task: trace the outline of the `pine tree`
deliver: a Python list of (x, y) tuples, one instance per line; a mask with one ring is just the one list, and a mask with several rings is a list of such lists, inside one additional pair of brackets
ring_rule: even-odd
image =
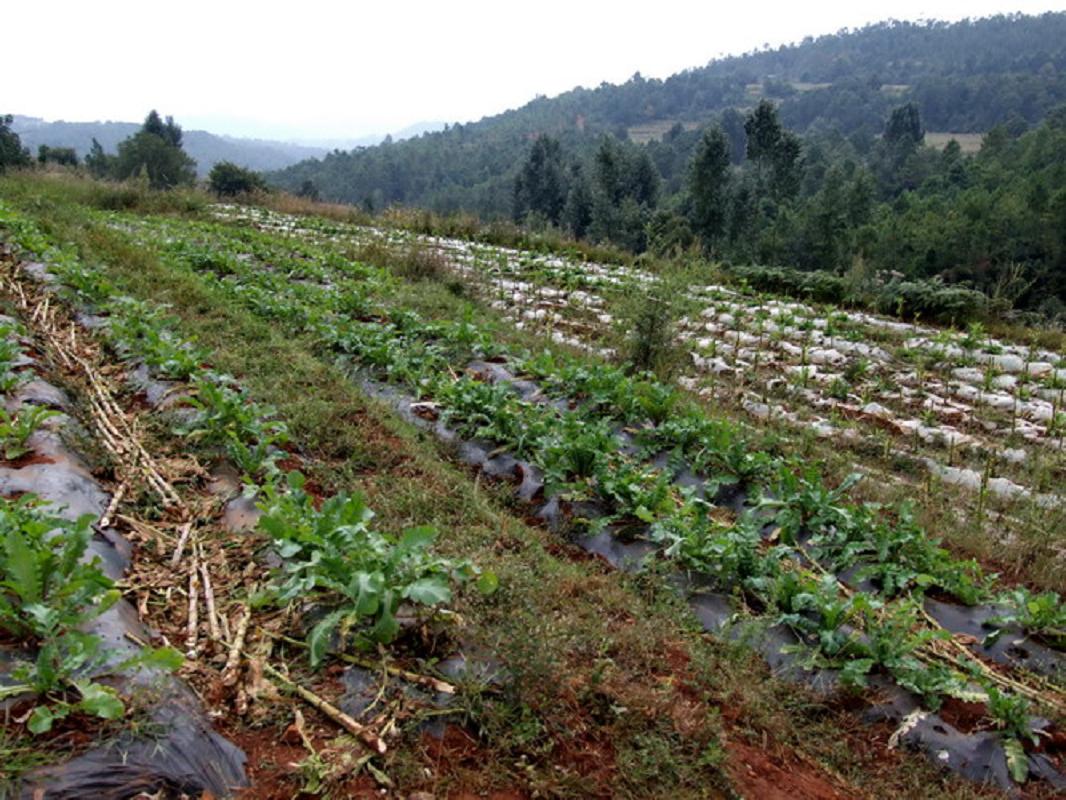
[(97, 178), (105, 178), (110, 176), (114, 169), (115, 157), (106, 153), (97, 139), (93, 137), (89, 152), (85, 157), (84, 162), (90, 173)]
[(728, 214), (728, 199), (731, 147), (728, 139), (720, 127), (715, 126), (704, 133), (699, 143), (691, 165), (689, 177), (689, 191), (692, 198), (692, 223), (695, 231), (701, 238), (708, 251), (725, 234)]
[(151, 187), (155, 189), (168, 189), (183, 184), (192, 184), (195, 179), (195, 163), (181, 148), (182, 134), (181, 129), (170, 116), (165, 123), (153, 109), (148, 115), (140, 131), (119, 144), (112, 171), (116, 179), (123, 180), (142, 174), (147, 175)]
[(13, 167), (26, 166), (31, 163), (29, 151), (22, 147), (20, 138), (11, 128), (14, 118), (10, 115), (0, 115), (0, 173), (7, 167)]
[(895, 146), (901, 146), (909, 150), (914, 150), (923, 141), (924, 137), (918, 106), (914, 103), (908, 103), (905, 105), (895, 108), (886, 124), (883, 137), (884, 141)]
[(527, 159), (515, 180), (514, 189), (514, 218), (519, 222), (532, 212), (540, 215), (556, 226), (561, 220), (566, 202), (567, 195), (561, 145), (557, 140), (547, 136), (540, 136), (534, 143)]
[(769, 100), (762, 100), (758, 105), (748, 116), (744, 124), (744, 128), (747, 138), (746, 154), (748, 159), (761, 166), (771, 161), (782, 134), (782, 129), (774, 106)]

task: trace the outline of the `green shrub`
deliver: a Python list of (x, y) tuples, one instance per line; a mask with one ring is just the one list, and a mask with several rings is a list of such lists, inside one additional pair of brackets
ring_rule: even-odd
[(208, 176), (209, 189), (220, 197), (232, 197), (251, 194), (258, 191), (266, 191), (266, 184), (258, 173), (228, 161), (220, 161), (213, 166)]

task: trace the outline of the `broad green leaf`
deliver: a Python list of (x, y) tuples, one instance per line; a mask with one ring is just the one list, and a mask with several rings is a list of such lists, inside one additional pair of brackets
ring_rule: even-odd
[(394, 640), (399, 631), (399, 625), (395, 618), (391, 606), (392, 592), (386, 592), (383, 601), (379, 617), (371, 632), (371, 636), (377, 641), (387, 643)]
[(113, 689), (94, 682), (80, 681), (74, 683), (82, 697), (78, 707), (85, 712), (96, 716), (100, 718), (112, 720), (121, 718), (125, 710), (124, 704)]
[(496, 574), (490, 570), (485, 570), (479, 577), (476, 583), (476, 588), (482, 595), (487, 596), (494, 594), (497, 590), (499, 586), (499, 580)]
[(436, 529), (431, 526), (421, 526), (407, 529), (403, 535), (398, 545), (401, 550), (408, 550), (425, 547), (432, 543), (437, 535)]
[(35, 628), (38, 634), (54, 630), (59, 623), (60, 613), (57, 609), (48, 606), (42, 603), (29, 603), (22, 606), (22, 613), (33, 620)]
[(362, 572), (356, 575), (356, 613), (361, 616), (372, 616), (376, 614), (380, 605), (382, 588), (384, 584), (384, 578), (380, 573), (370, 574)]
[(27, 723), (27, 728), (34, 734), (39, 734), (47, 732), (52, 728), (53, 723), (56, 718), (48, 707), (43, 705), (35, 707)]
[(173, 647), (147, 648), (139, 659), (144, 666), (154, 667), (168, 671), (174, 671), (180, 668), (184, 661), (184, 657), (182, 653)]
[(1029, 772), (1028, 757), (1020, 741), (1014, 737), (1003, 739), (1003, 745), (1009, 770), (1012, 778), (1015, 782), (1021, 784), (1027, 780)]
[(404, 591), (404, 596), (423, 605), (432, 606), (447, 603), (451, 598), (451, 592), (446, 579), (439, 577), (430, 577), (418, 580), (408, 585)]
[(114, 589), (103, 594), (98, 601), (94, 609), (94, 617), (103, 613), (116, 604), (121, 598), (121, 591)]
[(857, 687), (862, 687), (866, 685), (866, 676), (874, 665), (874, 659), (867, 658), (849, 660), (844, 666), (841, 672), (841, 679), (845, 685)]
[(318, 622), (311, 630), (308, 635), (307, 641), (311, 666), (316, 668), (326, 656), (334, 631), (340, 622), (349, 612), (349, 608), (341, 608), (333, 611)]
[(36, 674), (34, 681), (38, 687), (46, 690), (55, 686), (58, 681), (55, 665), (59, 658), (59, 648), (54, 640), (46, 640), (40, 647), (35, 664), (36, 668)]
[(7, 556), (4, 570), (10, 576), (6, 583), (21, 599), (24, 603), (32, 603), (41, 600), (40, 574), (37, 559), (21, 531), (13, 528), (8, 533), (5, 547)]

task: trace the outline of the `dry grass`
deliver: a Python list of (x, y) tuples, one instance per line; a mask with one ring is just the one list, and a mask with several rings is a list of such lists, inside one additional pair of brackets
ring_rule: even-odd
[(272, 192), (256, 194), (255, 204), (277, 212), (301, 216), (316, 216), (353, 224), (369, 224), (373, 222), (373, 218), (359, 208), (343, 204), (318, 201), (281, 191), (270, 191)]
[(448, 261), (441, 250), (416, 242), (411, 242), (401, 245), (390, 245), (378, 239), (359, 247), (355, 252), (358, 260), (367, 263), (388, 268), (397, 275), (411, 281), (442, 281), (451, 274)]

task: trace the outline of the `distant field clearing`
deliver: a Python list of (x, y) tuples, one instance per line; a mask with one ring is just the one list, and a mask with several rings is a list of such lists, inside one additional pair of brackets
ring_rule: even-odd
[[(627, 131), (629, 139), (638, 144), (644, 144), (650, 141), (661, 139), (679, 120), (660, 120), (630, 127)], [(703, 123), (688, 121), (681, 123), (685, 130), (694, 130), (699, 128)]]
[(942, 150), (953, 139), (957, 140), (963, 152), (969, 154), (977, 153), (980, 149), (984, 134), (980, 133), (927, 132), (924, 139), (927, 145)]

